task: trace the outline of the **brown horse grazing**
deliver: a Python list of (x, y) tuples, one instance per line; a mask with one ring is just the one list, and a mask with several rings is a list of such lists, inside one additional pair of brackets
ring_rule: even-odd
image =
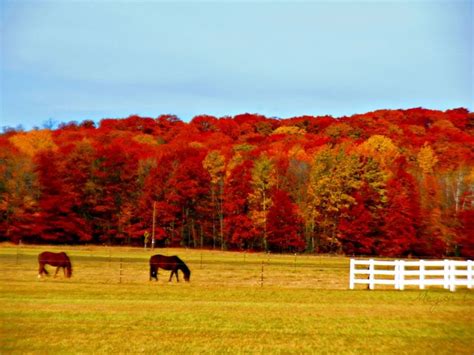
[(39, 271), (38, 278), (41, 278), (43, 274), (49, 275), (48, 271), (46, 270), (45, 265), (57, 266), (56, 271), (54, 277), (56, 277), (60, 268), (63, 268), (65, 277), (70, 278), (72, 275), (72, 268), (70, 260), (66, 253), (62, 252), (58, 253), (48, 252), (47, 251), (39, 254), (38, 258), (39, 266)]
[(178, 274), (178, 270), (181, 270), (183, 272), (185, 281), (189, 281), (191, 273), (189, 269), (186, 265), (178, 256), (173, 256), (155, 255), (150, 258), (150, 282), (153, 278), (158, 282), (158, 269), (161, 268), (165, 270), (171, 270), (169, 281), (171, 281), (174, 273), (176, 276), (177, 283), (179, 281)]

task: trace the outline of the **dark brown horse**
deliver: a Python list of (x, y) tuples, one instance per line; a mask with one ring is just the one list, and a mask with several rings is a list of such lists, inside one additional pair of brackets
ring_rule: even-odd
[(38, 258), (39, 266), (39, 271), (38, 278), (41, 278), (43, 274), (49, 275), (48, 271), (46, 270), (45, 265), (49, 265), (57, 267), (54, 277), (56, 277), (60, 268), (63, 268), (65, 277), (70, 278), (72, 275), (72, 268), (70, 260), (66, 253), (62, 252), (58, 253), (48, 252), (47, 251), (39, 254)]
[(189, 269), (186, 265), (178, 256), (173, 256), (155, 255), (150, 258), (150, 282), (153, 278), (158, 282), (158, 269), (161, 268), (165, 270), (171, 270), (169, 281), (171, 281), (174, 273), (176, 276), (177, 283), (179, 281), (178, 274), (178, 270), (181, 270), (183, 272), (185, 281), (189, 281), (191, 273)]

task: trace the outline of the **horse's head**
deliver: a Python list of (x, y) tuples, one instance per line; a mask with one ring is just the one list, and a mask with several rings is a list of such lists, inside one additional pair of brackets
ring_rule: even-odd
[(69, 266), (67, 267), (66, 268), (66, 275), (69, 279), (72, 275), (72, 268), (73, 267)]
[(191, 271), (188, 269), (187, 272), (184, 273), (184, 280), (187, 282), (191, 281), (190, 280)]

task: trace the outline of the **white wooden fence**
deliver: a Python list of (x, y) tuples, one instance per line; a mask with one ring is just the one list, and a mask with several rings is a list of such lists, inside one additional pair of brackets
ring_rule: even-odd
[(397, 260), (390, 261), (362, 260), (350, 259), (350, 289), (354, 289), (356, 284), (365, 284), (371, 290), (375, 289), (375, 285), (393, 285), (395, 289), (404, 290), (406, 286), (417, 286), (421, 289), (425, 289), (426, 286), (441, 286), (451, 291), (455, 291), (457, 286), (467, 286), (470, 290), (473, 286), (474, 264), (472, 260), (465, 261), (445, 260), (435, 261), (419, 260), (415, 261)]

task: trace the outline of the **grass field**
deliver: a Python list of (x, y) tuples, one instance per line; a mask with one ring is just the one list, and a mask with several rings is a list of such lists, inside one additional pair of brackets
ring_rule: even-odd
[[(390, 289), (370, 291), (364, 289), (348, 290), (349, 259), (340, 257), (276, 255), (173, 249), (160, 249), (153, 252), (170, 255), (178, 254), (192, 270), (191, 282), (168, 283), (168, 272), (161, 271), (159, 282), (148, 282), (148, 259), (154, 253), (135, 248), (14, 246), (5, 244), (0, 246), (0, 353), (141, 353), (297, 353), (449, 353), (472, 354), (474, 350), (474, 291), (460, 288), (454, 293), (440, 289), (395, 291)], [(75, 271), (71, 279), (55, 278), (37, 279), (37, 254), (45, 249), (69, 252)]]

